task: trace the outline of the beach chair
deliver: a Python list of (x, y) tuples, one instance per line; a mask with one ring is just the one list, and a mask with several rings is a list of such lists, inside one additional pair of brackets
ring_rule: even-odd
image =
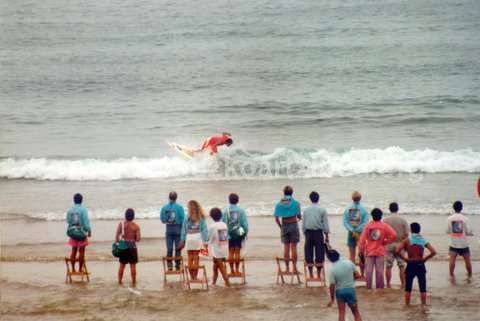
[(190, 268), (188, 265), (184, 265), (184, 271), (186, 288), (189, 290), (192, 290), (192, 285), (197, 284), (197, 285), (201, 285), (201, 290), (209, 290), (208, 281), (205, 265), (200, 265), (196, 268), (198, 271), (197, 279), (192, 279), (190, 273)]
[[(316, 263), (310, 264), (306, 262), (304, 262), (304, 274), (305, 286), (309, 288), (309, 283), (319, 283), (321, 287), (325, 287), (326, 285), (325, 268), (324, 264), (320, 263)], [(308, 269), (309, 267), (314, 268), (322, 267), (320, 275), (320, 278), (315, 272), (313, 277), (310, 277), (310, 275)]]
[(69, 283), (73, 283), (73, 277), (80, 277), (80, 281), (79, 282), (90, 282), (89, 275), (90, 274), (88, 271), (86, 264), (86, 260), (84, 260), (82, 270), (81, 272), (75, 271), (77, 272), (73, 272), (73, 265), (71, 259), (67, 257), (65, 257), (66, 271), (66, 276), (65, 280), (67, 284)]
[[(183, 256), (173, 257), (164, 256), (162, 259), (163, 266), (164, 272), (164, 283), (168, 283), (167, 276), (179, 276), (180, 278), (179, 282), (185, 283), (185, 275), (184, 271)], [(172, 264), (177, 261), (181, 262), (178, 270), (174, 268), (171, 270), (168, 269), (168, 263), (171, 262)]]
[[(276, 284), (280, 284), (281, 280), (281, 284), (285, 284), (285, 276), (290, 276), (290, 284), (294, 284), (294, 280), (296, 280), (298, 284), (301, 284), (300, 273), (298, 270), (290, 271), (283, 270), (282, 267), (281, 263), (286, 261), (284, 258), (276, 257), (277, 268), (276, 283)], [(293, 262), (293, 260), (289, 258), (288, 262)]]
[[(240, 279), (240, 283), (238, 284), (245, 285), (246, 283), (245, 263), (245, 259), (241, 257), (240, 262), (240, 270), (242, 270), (238, 273), (233, 273), (233, 271), (229, 271), (231, 272), (226, 274), (228, 278), (230, 282), (231, 280), (232, 279)], [(227, 260), (227, 263), (229, 264), (233, 261)]]

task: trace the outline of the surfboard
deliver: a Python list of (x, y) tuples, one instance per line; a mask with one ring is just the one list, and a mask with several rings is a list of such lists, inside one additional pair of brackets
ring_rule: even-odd
[(186, 146), (171, 142), (167, 142), (168, 145), (174, 150), (184, 157), (188, 159), (193, 159), (195, 155), (195, 154), (194, 150)]

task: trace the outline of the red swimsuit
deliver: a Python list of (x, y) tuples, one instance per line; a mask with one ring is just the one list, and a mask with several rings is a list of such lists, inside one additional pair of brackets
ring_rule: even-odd
[(221, 136), (213, 136), (209, 138), (206, 139), (202, 145), (201, 150), (204, 151), (210, 149), (211, 154), (215, 154), (219, 151), (218, 150), (217, 146), (226, 144), (226, 141), (231, 137), (227, 135), (223, 135)]

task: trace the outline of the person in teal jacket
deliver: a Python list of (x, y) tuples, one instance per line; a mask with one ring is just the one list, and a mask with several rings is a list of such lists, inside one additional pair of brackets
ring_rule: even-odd
[[(177, 197), (177, 193), (173, 191), (169, 193), (169, 203), (163, 206), (160, 211), (160, 218), (162, 223), (166, 224), (166, 230), (165, 234), (167, 250), (167, 256), (172, 258), (174, 247), (175, 249), (175, 256), (177, 257), (181, 256), (181, 251), (179, 248), (181, 237), (181, 231), (185, 216), (184, 208), (180, 204), (176, 203)], [(176, 260), (175, 263), (176, 270), (180, 270), (180, 260)], [(169, 270), (172, 270), (172, 261), (168, 259), (167, 264)]]
[(236, 275), (240, 275), (239, 267), (241, 258), (240, 254), (243, 242), (246, 238), (248, 233), (248, 221), (244, 209), (239, 206), (238, 207), (239, 197), (236, 193), (232, 193), (228, 196), (230, 205), (225, 208), (222, 212), (222, 220), (227, 226), (229, 231), (228, 235), (229, 251), (229, 255), (228, 260), (230, 265), (231, 273)]
[(188, 252), (188, 245), (187, 247), (188, 241), (187, 243), (188, 239), (187, 235), (200, 233), (201, 237), (201, 241), (205, 243), (208, 242), (208, 230), (205, 218), (201, 218), (199, 222), (195, 222), (190, 219), (191, 218), (186, 218), (182, 224), (181, 235), (180, 240), (185, 242)]
[(297, 245), (300, 241), (300, 236), (298, 222), (301, 218), (301, 210), (299, 202), (292, 197), (293, 193), (293, 188), (289, 186), (284, 186), (284, 195), (280, 201), (276, 204), (274, 212), (275, 220), (281, 231), (281, 240), (284, 245), (284, 256), (286, 267), (286, 271), (289, 272), (289, 262), (292, 261), (293, 265), (293, 271), (297, 272), (296, 262), (297, 260)]
[[(368, 212), (360, 203), (362, 196), (358, 191), (354, 191), (352, 195), (353, 203), (345, 209), (343, 216), (343, 223), (348, 232), (347, 239), (347, 244), (349, 248), (350, 259), (354, 264), (356, 261), (356, 250), (358, 241), (363, 230), (368, 221)], [(360, 259), (360, 264), (359, 262), (362, 278), (364, 275), (364, 260), (363, 253), (359, 253)]]
[(205, 218), (205, 213), (203, 209), (197, 201), (192, 200), (187, 203), (188, 211), (188, 215), (183, 221), (181, 233), (181, 246), (178, 248), (186, 247), (188, 258), (188, 264), (190, 275), (193, 280), (197, 280), (200, 250), (207, 247), (209, 238), (207, 226)]
[[(74, 206), (67, 211), (66, 218), (67, 226), (67, 230), (74, 229), (78, 229), (85, 233), (85, 239), (80, 241), (69, 238), (69, 244), (72, 248), (70, 258), (72, 266), (72, 271), (76, 272), (75, 267), (75, 263), (77, 260), (79, 264), (79, 271), (82, 272), (84, 264), (85, 248), (88, 244), (88, 238), (91, 237), (91, 230), (89, 218), (87, 209), (82, 206), (83, 196), (78, 193), (73, 196)], [(78, 253), (78, 261), (77, 259), (77, 251)]]

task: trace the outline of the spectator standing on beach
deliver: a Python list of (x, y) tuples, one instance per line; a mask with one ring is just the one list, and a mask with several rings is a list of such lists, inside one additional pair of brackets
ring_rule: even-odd
[(87, 209), (82, 206), (83, 198), (81, 194), (78, 193), (73, 196), (74, 206), (68, 210), (66, 216), (67, 226), (67, 235), (69, 235), (69, 241), (68, 243), (71, 247), (71, 252), (70, 259), (72, 266), (72, 271), (75, 272), (75, 263), (77, 260), (77, 251), (78, 253), (78, 271), (82, 272), (83, 270), (85, 253), (85, 249), (88, 244), (88, 239), (92, 234)]
[(380, 209), (376, 208), (372, 210), (371, 214), (373, 221), (371, 221), (366, 224), (359, 241), (359, 251), (365, 255), (366, 264), (365, 268), (366, 280), (366, 288), (371, 290), (373, 281), (373, 269), (375, 272), (376, 288), (384, 288), (384, 266), (385, 246), (395, 241), (397, 237), (396, 232), (387, 224), (381, 221), (383, 213)]
[[(354, 191), (352, 195), (352, 199), (353, 203), (345, 209), (343, 216), (343, 223), (348, 232), (347, 237), (347, 244), (349, 249), (350, 259), (354, 264), (356, 261), (356, 254), (357, 244), (364, 227), (368, 221), (368, 213), (364, 207), (360, 203), (362, 196), (358, 191)], [(362, 277), (364, 276), (364, 262), (363, 253), (359, 253), (360, 259), (359, 265)]]
[(473, 236), (473, 232), (470, 225), (468, 218), (462, 214), (463, 206), (462, 202), (456, 201), (453, 206), (455, 213), (447, 218), (447, 228), (446, 232), (450, 235), (450, 243), (449, 254), (450, 258), (449, 263), (449, 269), (450, 277), (454, 278), (455, 277), (454, 273), (457, 255), (463, 256), (467, 272), (469, 279), (472, 275), (472, 267), (471, 262), (468, 236)]
[[(425, 262), (435, 256), (436, 252), (432, 245), (420, 235), (421, 225), (415, 222), (410, 225), (411, 235), (400, 243), (397, 247), (396, 252), (403, 260), (407, 262), (405, 288), (405, 301), (406, 305), (410, 304), (414, 278), (417, 277), (418, 282), (421, 295), (421, 301), (424, 306), (426, 304), (427, 294), (426, 273)], [(430, 252), (428, 256), (424, 257), (424, 248), (427, 248)], [(405, 251), (408, 255), (408, 258), (405, 254)]]
[(197, 279), (198, 272), (200, 249), (208, 247), (208, 233), (204, 210), (198, 202), (194, 200), (190, 200), (187, 205), (188, 211), (188, 215), (185, 219), (182, 225), (181, 238), (181, 244), (179, 248), (186, 247), (188, 258), (188, 264), (190, 275), (193, 280)]
[(395, 261), (396, 261), (399, 269), (399, 276), (401, 283), (401, 287), (404, 288), (405, 276), (405, 262), (396, 253), (396, 249), (401, 242), (408, 237), (409, 231), (409, 227), (407, 221), (402, 217), (398, 213), (399, 208), (398, 203), (394, 202), (389, 205), (390, 215), (383, 219), (383, 222), (387, 224), (394, 229), (397, 235), (396, 241), (386, 246), (385, 264), (386, 266), (386, 279), (387, 287), (391, 288), (392, 269)]
[(362, 319), (359, 311), (355, 288), (355, 280), (361, 278), (361, 276), (356, 269), (356, 266), (350, 260), (342, 259), (337, 251), (331, 250), (327, 252), (327, 257), (332, 264), (329, 273), (329, 283), (330, 301), (327, 306), (332, 307), (336, 297), (339, 315), (338, 320), (341, 321), (345, 321), (346, 307), (347, 303), (354, 317), (355, 321), (361, 321)]
[(238, 207), (239, 197), (236, 193), (231, 193), (228, 198), (230, 204), (222, 211), (222, 221), (228, 226), (228, 246), (229, 252), (228, 259), (232, 273), (237, 275), (240, 273), (239, 269), (241, 257), (241, 249), (248, 234), (248, 221), (244, 209), (239, 206)]
[(300, 240), (300, 236), (298, 222), (301, 218), (301, 211), (299, 202), (292, 197), (293, 193), (293, 188), (289, 186), (285, 186), (283, 191), (284, 195), (280, 201), (276, 204), (274, 212), (275, 220), (281, 231), (281, 240), (284, 245), (284, 256), (286, 267), (286, 272), (290, 272), (290, 268), (289, 264), (291, 259), (293, 265), (293, 272), (297, 272), (297, 268), (296, 264), (297, 260), (297, 245)]
[(209, 253), (213, 258), (213, 275), (212, 284), (215, 285), (218, 277), (219, 273), (221, 274), (225, 284), (227, 287), (230, 286), (229, 280), (227, 275), (226, 266), (226, 259), (228, 255), (228, 228), (226, 224), (222, 220), (222, 211), (218, 208), (212, 208), (210, 211), (210, 216), (214, 222), (214, 223), (210, 225), (208, 230), (209, 238), (208, 245), (209, 243)]
[[(305, 238), (304, 253), (306, 264), (312, 264), (314, 263), (323, 265), (321, 267), (317, 265), (317, 276), (320, 277), (321, 270), (323, 266), (325, 256), (325, 242), (329, 243), (329, 224), (326, 210), (318, 205), (320, 195), (314, 191), (308, 196), (313, 204), (304, 210), (302, 221), (302, 228)], [(313, 277), (313, 266), (308, 266), (310, 277)]]
[[(181, 249), (179, 248), (181, 236), (181, 230), (185, 217), (184, 207), (177, 203), (176, 204), (177, 197), (177, 193), (173, 191), (169, 193), (169, 202), (161, 208), (160, 213), (160, 218), (162, 223), (166, 224), (166, 230), (165, 234), (167, 250), (167, 256), (172, 258), (175, 248), (175, 256), (180, 258), (181, 254)], [(176, 270), (180, 270), (180, 260), (175, 261), (175, 266)], [(169, 270), (173, 269), (171, 260), (167, 260), (167, 265)]]
[(124, 221), (120, 222), (117, 227), (115, 239), (117, 243), (122, 237), (125, 242), (127, 249), (121, 252), (119, 259), (120, 264), (118, 272), (118, 282), (121, 286), (122, 283), (124, 271), (127, 264), (129, 264), (130, 268), (131, 276), (131, 280), (132, 286), (136, 286), (136, 265), (138, 262), (138, 253), (136, 243), (140, 241), (140, 227), (134, 222), (135, 214), (134, 209), (128, 208), (125, 213), (125, 217)]

